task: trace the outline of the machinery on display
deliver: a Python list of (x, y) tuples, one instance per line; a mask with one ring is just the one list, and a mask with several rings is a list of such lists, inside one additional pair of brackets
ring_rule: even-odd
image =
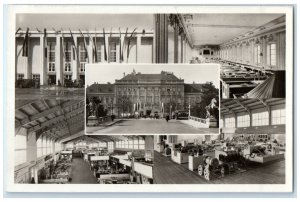
[(258, 144), (254, 145), (250, 144), (245, 147), (242, 151), (244, 157), (251, 162), (264, 163), (276, 160), (283, 159), (284, 159), (284, 152), (282, 152), (281, 153), (280, 148), (277, 144), (271, 143), (265, 143), (261, 144)]
[(200, 176), (204, 176), (205, 179), (209, 181), (212, 179), (222, 177), (231, 173), (238, 171), (241, 167), (245, 167), (245, 159), (240, 153), (237, 148), (231, 146), (225, 143), (227, 145), (222, 148), (218, 149), (215, 150), (214, 155), (215, 156), (206, 156), (204, 157), (202, 162), (198, 167), (198, 173)]

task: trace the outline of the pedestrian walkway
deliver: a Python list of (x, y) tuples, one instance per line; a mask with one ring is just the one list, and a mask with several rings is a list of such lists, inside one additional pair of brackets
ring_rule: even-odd
[(97, 183), (97, 179), (93, 174), (93, 173), (90, 169), (90, 167), (87, 162), (86, 162), (81, 158), (73, 158), (72, 165), (72, 169), (70, 177), (72, 178), (71, 184), (95, 184)]

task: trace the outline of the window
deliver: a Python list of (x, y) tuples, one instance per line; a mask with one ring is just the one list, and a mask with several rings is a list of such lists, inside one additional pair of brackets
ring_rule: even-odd
[(55, 42), (48, 42), (48, 56), (49, 54), (48, 63), (48, 71), (51, 72), (55, 72)]
[(261, 62), (261, 46), (260, 45), (256, 45), (254, 49), (254, 61), (256, 65), (259, 65)]
[(285, 117), (286, 117), (285, 113), (286, 113), (285, 109), (275, 109), (277, 110), (272, 110), (271, 113), (272, 121), (271, 119), (272, 125), (285, 124)]
[(140, 138), (139, 141), (139, 149), (145, 149), (145, 140), (142, 138)]
[(138, 139), (134, 139), (133, 142), (133, 149), (138, 149), (139, 147), (139, 140)]
[(101, 55), (102, 43), (97, 41), (96, 43), (96, 47), (97, 53), (96, 51), (97, 62), (101, 62)]
[(55, 152), (57, 152), (61, 151), (61, 144), (57, 142), (55, 144)]
[(117, 59), (116, 54), (116, 49), (117, 43), (115, 42), (111, 42), (109, 45), (110, 50), (109, 55), (109, 61), (112, 62), (116, 62), (116, 57)]
[(42, 154), (43, 156), (47, 154), (47, 141), (46, 137), (43, 137), (42, 142), (42, 151), (43, 153)]
[(24, 79), (24, 74), (17, 74), (17, 79)]
[(25, 163), (26, 163), (27, 159), (27, 139), (26, 135), (21, 135), (17, 134), (15, 137), (15, 166), (18, 165)]
[(235, 128), (235, 117), (231, 117), (229, 118), (225, 118), (225, 127), (228, 128)]
[(40, 80), (40, 74), (33, 74), (32, 77), (33, 80)]
[(133, 149), (133, 140), (128, 140), (128, 145), (129, 149)]
[(276, 66), (276, 44), (274, 43), (270, 44), (268, 44), (267, 47), (267, 65), (270, 66)]
[(72, 80), (72, 75), (65, 75), (65, 79), (70, 80)]
[(237, 116), (237, 127), (249, 127), (250, 125), (250, 116), (246, 114), (246, 115)]
[(108, 142), (108, 149), (114, 149), (114, 143), (112, 142)]
[(66, 42), (64, 45), (65, 47), (64, 52), (65, 50), (64, 65), (64, 71), (67, 72), (71, 72), (71, 50), (72, 46), (71, 48), (71, 43)]
[(37, 157), (41, 157), (43, 154), (43, 149), (42, 140), (43, 136), (40, 136), (38, 140), (37, 141)]
[(253, 124), (251, 125), (256, 126), (269, 125), (269, 116), (267, 111), (263, 112), (253, 113), (252, 116), (252, 120)]

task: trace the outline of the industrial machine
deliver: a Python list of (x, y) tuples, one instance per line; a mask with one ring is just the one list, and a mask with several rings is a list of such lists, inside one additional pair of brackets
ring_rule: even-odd
[(198, 173), (200, 176), (204, 176), (205, 179), (209, 181), (212, 179), (222, 177), (231, 173), (238, 171), (241, 167), (245, 167), (245, 159), (236, 148), (232, 147), (224, 147), (220, 149), (216, 149), (215, 152), (214, 157), (209, 156), (205, 156), (203, 159), (202, 163), (198, 166)]

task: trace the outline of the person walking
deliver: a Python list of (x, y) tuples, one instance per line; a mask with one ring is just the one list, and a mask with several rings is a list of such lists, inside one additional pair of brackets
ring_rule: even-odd
[(168, 113), (167, 115), (166, 113), (166, 121), (168, 122), (170, 118)]

